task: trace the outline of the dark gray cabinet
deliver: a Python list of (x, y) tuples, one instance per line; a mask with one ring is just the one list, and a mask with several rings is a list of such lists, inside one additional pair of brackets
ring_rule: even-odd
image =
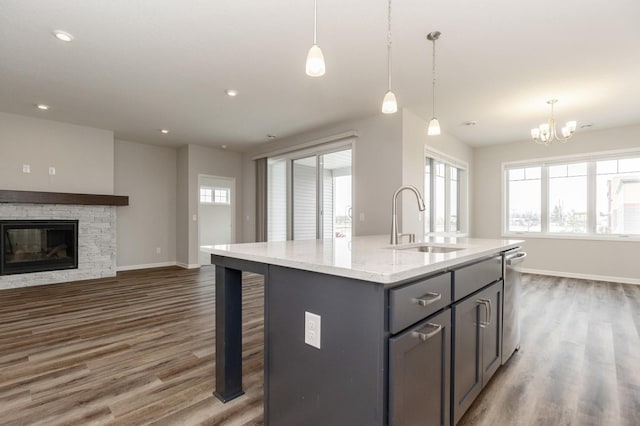
[[(240, 313), (226, 307), (225, 301), (233, 300), (232, 307), (239, 308), (241, 301), (241, 269), (265, 274), (265, 425), (354, 425), (363, 426), (448, 425), (456, 423), (500, 365), (502, 300), (502, 256), (492, 256), (394, 284), (382, 285), (356, 279), (310, 271), (212, 256), (216, 269), (218, 312), (227, 313), (218, 335), (222, 350), (227, 347), (242, 348), (239, 344), (224, 346), (230, 341), (225, 332), (240, 340)], [(241, 388), (241, 352), (234, 353), (235, 365), (227, 360), (216, 389)], [(321, 316), (321, 346), (317, 348), (304, 343), (306, 312)]]
[(451, 309), (446, 309), (389, 340), (389, 424), (396, 426), (416, 425), (425, 426), (438, 426), (449, 425), (450, 407), (450, 357), (451, 335)]
[(502, 281), (498, 281), (493, 284), (469, 296), (453, 305), (454, 330), (453, 345), (453, 388), (452, 392), (453, 422), (457, 423), (492, 376), (500, 365), (501, 356), (502, 298)]

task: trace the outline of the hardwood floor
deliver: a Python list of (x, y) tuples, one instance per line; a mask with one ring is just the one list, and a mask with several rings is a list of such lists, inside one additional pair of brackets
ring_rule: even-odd
[[(262, 425), (263, 407), (263, 277), (246, 274), (243, 286), (243, 360), (245, 395), (225, 405), (212, 396), (214, 377), (214, 275), (212, 267), (200, 270), (162, 269), (118, 273), (118, 278), (0, 291), (0, 424), (65, 424)], [(462, 420), (459, 425), (640, 425), (640, 286), (525, 275), (524, 284), (521, 350), (499, 371)]]
[(117, 278), (0, 291), (0, 424), (40, 424), (44, 425), (69, 424), (176, 424), (262, 425), (263, 377), (263, 289), (261, 276), (246, 277), (243, 286), (243, 304), (246, 312), (243, 319), (243, 361), (245, 396), (225, 405), (212, 396), (215, 375), (214, 338), (214, 272), (212, 266), (198, 270), (186, 270), (177, 268), (119, 273)]
[(640, 425), (640, 286), (531, 275), (524, 275), (523, 280), (521, 349), (496, 374), (458, 425)]

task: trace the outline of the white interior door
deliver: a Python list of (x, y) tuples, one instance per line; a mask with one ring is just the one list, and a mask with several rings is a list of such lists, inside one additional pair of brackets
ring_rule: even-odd
[[(199, 224), (199, 246), (221, 244), (229, 244), (235, 242), (234, 222), (235, 214), (235, 179), (231, 178), (203, 175), (199, 175), (199, 206), (198, 210)], [(206, 265), (210, 264), (210, 255), (199, 251), (199, 264)]]

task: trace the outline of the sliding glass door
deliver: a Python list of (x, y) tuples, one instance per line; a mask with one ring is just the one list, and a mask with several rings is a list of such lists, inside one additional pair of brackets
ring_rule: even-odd
[(352, 166), (351, 149), (339, 151), (320, 155), (322, 199), (320, 214), (322, 218), (322, 238), (350, 238), (352, 233), (352, 222), (351, 218), (352, 208)]
[(317, 163), (318, 161), (317, 156), (313, 156), (292, 160), (292, 216), (293, 232), (292, 239), (296, 240), (313, 239), (317, 239), (318, 229), (318, 181), (317, 177), (318, 171)]
[(309, 239), (350, 238), (352, 231), (351, 225), (352, 185), (352, 164), (351, 147), (322, 152), (322, 151), (294, 157), (269, 159), (267, 177), (267, 233), (269, 242), (287, 239), (300, 240)]

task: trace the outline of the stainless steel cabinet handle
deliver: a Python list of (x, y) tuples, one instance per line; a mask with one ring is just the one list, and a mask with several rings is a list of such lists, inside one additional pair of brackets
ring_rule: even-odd
[(514, 265), (519, 263), (523, 261), (527, 257), (527, 253), (525, 252), (519, 252), (506, 257), (506, 263), (509, 265)]
[(486, 315), (485, 317), (487, 322), (483, 322), (481, 320), (479, 324), (481, 328), (485, 328), (486, 326), (490, 325), (491, 321), (492, 314), (491, 309), (491, 301), (488, 299), (479, 299), (475, 302), (484, 306), (486, 311), (485, 310)]
[[(442, 329), (442, 325), (430, 323), (428, 323), (420, 329), (412, 332), (412, 337), (418, 337), (422, 341), (426, 341), (438, 334)], [(427, 328), (432, 331), (425, 332)]]
[(413, 297), (412, 302), (417, 304), (421, 306), (426, 306), (437, 301), (441, 300), (442, 296), (442, 293), (429, 292), (418, 298), (414, 298)]

